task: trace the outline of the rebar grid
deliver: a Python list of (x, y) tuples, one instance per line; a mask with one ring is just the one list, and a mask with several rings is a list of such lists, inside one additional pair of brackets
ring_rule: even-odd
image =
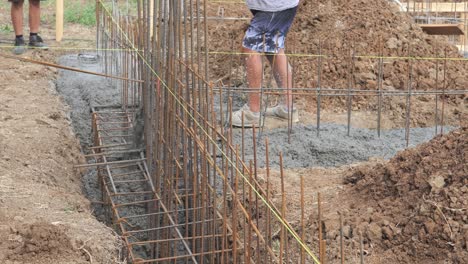
[[(155, 192), (155, 188), (151, 180), (143, 153), (140, 149), (132, 151), (128, 149), (122, 150), (122, 145), (131, 145), (132, 132), (131, 119), (131, 113), (124, 113), (120, 111), (99, 111), (93, 110), (94, 147), (91, 155), (97, 163), (92, 164), (98, 167), (98, 177), (103, 193), (103, 199), (110, 209), (109, 216), (112, 220), (112, 224), (117, 226), (128, 248), (129, 258), (133, 263), (154, 263), (177, 259), (188, 260), (192, 263), (197, 263), (195, 256), (208, 254), (204, 252), (192, 253), (189, 243), (190, 239), (194, 240), (203, 239), (203, 237), (185, 237), (181, 231), (183, 227), (200, 224), (192, 221), (179, 224), (179, 213), (186, 213), (200, 208), (190, 208), (169, 210), (160, 194)], [(166, 248), (169, 253), (164, 257), (151, 255), (152, 248)], [(156, 218), (160, 218), (166, 225), (155, 227), (149, 222)], [(190, 199), (182, 192), (173, 192), (180, 199)], [(216, 219), (206, 219), (207, 222), (221, 221), (220, 217)], [(128, 156), (132, 152), (136, 153), (136, 157), (132, 158)], [(116, 147), (98, 148), (107, 145)], [(166, 234), (160, 237), (160, 233)]]
[[(305, 229), (304, 191), (301, 187), (301, 228), (294, 227), (288, 221), (282, 155), (279, 156), (282, 187), (280, 205), (272, 203), (268, 139), (259, 138), (257, 129), (232, 129), (233, 93), (248, 91), (231, 84), (234, 79), (233, 60), (241, 60), (241, 53), (232, 52), (228, 65), (227, 84), (223, 78), (212, 81), (209, 63), (217, 54), (210, 51), (207, 27), (216, 20), (206, 14), (208, 1), (194, 0), (179, 1), (157, 0), (137, 0), (136, 14), (130, 15), (119, 10), (119, 1), (104, 2), (97, 0), (98, 44), (103, 60), (105, 74), (124, 77), (113, 82), (121, 89), (121, 105), (116, 109), (105, 107), (93, 110), (93, 124), (95, 144), (89, 157), (93, 157), (103, 189), (103, 198), (109, 206), (109, 216), (118, 228), (128, 248), (129, 259), (134, 263), (313, 263), (325, 262), (327, 253), (322, 224), (321, 196), (318, 194), (318, 233), (312, 234)], [(430, 95), (442, 102), (442, 107), (435, 105), (435, 123), (444, 126), (444, 106), (448, 96), (465, 95), (467, 90), (448, 90), (445, 77), (437, 81), (435, 89), (424, 91), (414, 89), (412, 67), (413, 60), (407, 60), (408, 71), (405, 80), (406, 90), (386, 91), (383, 87), (383, 52), (376, 58), (378, 69), (376, 87), (369, 89), (357, 87), (352, 77), (357, 56), (350, 49), (348, 59), (349, 85), (343, 89), (324, 85), (323, 68), (330, 58), (319, 51), (317, 56), (312, 56), (312, 63), (316, 64), (317, 86), (313, 88), (294, 88), (292, 94), (317, 98), (317, 128), (320, 128), (323, 97), (340, 97), (346, 100), (348, 116), (348, 134), (351, 127), (352, 105), (356, 96), (376, 96), (377, 131), (380, 135), (380, 123), (385, 97), (404, 96), (406, 100), (405, 126), (407, 144), (410, 139), (411, 100), (414, 95)], [(259, 180), (257, 155), (266, 155), (266, 177), (263, 183)], [(266, 88), (261, 90), (262, 96), (281, 94), (277, 89), (271, 87), (271, 78), (265, 77)], [(266, 153), (257, 153), (256, 147), (259, 140), (265, 140)], [(251, 146), (254, 150), (254, 160), (245, 160), (245, 150)], [(436, 69), (438, 75), (446, 75), (446, 59)], [(235, 133), (241, 133), (241, 144), (237, 145), (232, 141)], [(318, 237), (317, 244), (306, 242), (311, 236)], [(252, 142), (246, 142), (246, 133), (252, 133)], [(342, 243), (340, 259), (344, 260)], [(318, 249), (318, 259), (312, 249)], [(289, 121), (289, 133), (293, 128)]]

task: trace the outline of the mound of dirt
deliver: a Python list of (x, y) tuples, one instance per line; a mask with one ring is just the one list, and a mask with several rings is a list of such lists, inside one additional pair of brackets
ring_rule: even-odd
[(63, 226), (40, 222), (30, 225), (22, 225), (12, 228), (11, 233), (8, 238), (8, 250), (6, 261), (14, 261), (12, 262), (18, 261), (22, 263), (30, 262), (33, 258), (37, 262), (43, 263), (50, 262), (54, 262), (61, 259), (64, 261), (64, 257), (76, 261), (73, 263), (87, 263), (87, 259), (80, 250), (73, 248), (71, 241), (66, 234)]
[(362, 230), (364, 241), (370, 248), (383, 252), (400, 252), (403, 261), (426, 263), (440, 263), (444, 260), (448, 260), (452, 263), (468, 263), (468, 128), (465, 127), (434, 139), (413, 149), (409, 149), (398, 154), (388, 162), (375, 165), (356, 167), (345, 179), (346, 183), (352, 185), (348, 195), (356, 197), (347, 217), (350, 230)]
[[(377, 90), (380, 83), (382, 91), (392, 93), (403, 90), (424, 91), (439, 89), (462, 90), (468, 85), (468, 66), (466, 61), (454, 60), (445, 61), (443, 57), (454, 58), (461, 58), (457, 48), (449, 43), (447, 37), (426, 35), (407, 13), (400, 11), (398, 6), (386, 0), (309, 0), (300, 2), (297, 15), (289, 33), (285, 53), (296, 54), (289, 57), (294, 71), (294, 87), (303, 88), (363, 89), (368, 90)], [(226, 17), (244, 18), (241, 20), (216, 20), (208, 22), (208, 49), (213, 52), (210, 56), (210, 76), (217, 84), (232, 87), (247, 87), (242, 57), (240, 54), (243, 36), (251, 15), (245, 4), (216, 3), (209, 2), (208, 7), (208, 16), (217, 16), (224, 7)], [(466, 95), (444, 97), (448, 105), (457, 107), (456, 113), (445, 119), (455, 126), (466, 111), (460, 104), (466, 101)], [(322, 98), (322, 109), (341, 111), (347, 110), (347, 100), (345, 96), (331, 97), (326, 96)], [(376, 110), (375, 96), (354, 95), (352, 103), (352, 110)], [(386, 97), (383, 104), (383, 113), (406, 113), (406, 104), (396, 97)], [(316, 102), (315, 91), (309, 97), (306, 91), (295, 97), (300, 107), (308, 112), (316, 112)], [(426, 119), (424, 126), (434, 126), (432, 114), (429, 120), (417, 108), (410, 121), (412, 125), (420, 125), (422, 119)], [(267, 62), (263, 87), (276, 87)], [(418, 96), (432, 106), (435, 102), (434, 96)], [(381, 64), (375, 56), (380, 55), (386, 57)], [(402, 123), (402, 117), (396, 117), (395, 122)], [(419, 58), (415, 60), (408, 60), (407, 56)]]
[[(322, 53), (330, 56), (324, 60), (322, 86), (345, 87), (351, 82), (354, 87), (359, 88), (375, 89), (379, 66), (376, 59), (361, 57), (357, 58), (351, 64), (350, 54), (375, 56), (380, 54), (390, 57), (404, 57), (408, 56), (421, 57), (461, 57), (456, 48), (448, 43), (446, 38), (427, 35), (414, 23), (409, 15), (399, 11), (398, 7), (386, 0), (352, 0), (348, 1), (336, 0), (324, 1), (314, 0), (310, 1), (302, 1), (290, 37), (291, 42), (289, 48), (304, 51), (308, 53), (318, 53), (320, 47)], [(438, 63), (434, 60), (422, 60), (414, 61), (413, 65), (409, 67), (407, 59), (386, 59), (383, 66), (384, 89), (407, 89), (409, 68), (412, 67), (413, 81), (414, 88), (425, 90), (436, 87), (436, 67), (439, 67), (439, 74), (443, 71), (443, 62)], [(466, 85), (466, 63), (460, 62), (448, 62), (445, 86), (454, 89), (460, 89)], [(310, 78), (306, 71), (311, 69), (299, 67), (298, 83), (305, 85)], [(439, 89), (442, 85), (442, 75), (439, 76)], [(304, 58), (306, 64), (311, 65), (310, 59)]]

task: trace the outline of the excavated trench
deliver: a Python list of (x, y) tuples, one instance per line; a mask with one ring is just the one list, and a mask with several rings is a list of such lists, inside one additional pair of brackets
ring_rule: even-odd
[[(89, 200), (95, 201), (92, 205), (93, 213), (100, 221), (115, 227), (119, 225), (118, 220), (124, 220), (127, 231), (127, 243), (133, 243), (132, 250), (127, 254), (133, 254), (133, 258), (139, 258), (146, 259), (154, 257), (152, 247), (140, 242), (155, 239), (158, 233), (141, 231), (152, 229), (155, 218), (148, 215), (155, 206), (154, 187), (148, 176), (148, 169), (138, 145), (142, 141), (134, 137), (133, 118), (140, 118), (139, 114), (133, 114), (134, 110), (122, 111), (119, 106), (121, 101), (121, 92), (117, 82), (106, 78), (69, 71), (60, 71), (57, 81), (57, 90), (68, 105), (74, 131), (80, 140), (82, 151), (87, 155), (91, 155), (88, 161), (91, 165), (96, 162), (116, 163), (110, 166), (91, 166), (83, 177), (83, 190)], [(94, 72), (103, 72), (99, 57), (93, 54), (78, 55), (67, 55), (59, 58), (59, 64), (66, 66)], [(128, 147), (119, 147), (106, 150), (106, 152), (115, 154), (106, 155), (105, 159), (99, 154), (102, 148), (96, 148), (96, 132), (100, 134), (100, 145), (107, 146), (113, 145), (117, 146), (128, 144)], [(179, 255), (184, 251), (183, 246), (176, 243), (180, 248), (172, 249)], [(180, 217), (184, 218), (182, 212)]]
[[(101, 105), (115, 105), (119, 103), (120, 92), (117, 87), (112, 85), (112, 81), (99, 76), (92, 75), (69, 71), (61, 70), (57, 79), (57, 90), (69, 107), (70, 115), (72, 122), (74, 132), (79, 139), (84, 154), (89, 154), (89, 147), (93, 147), (92, 132), (91, 109)], [(97, 59), (92, 53), (91, 56), (96, 58), (95, 60), (88, 60), (84, 59), (79, 55), (68, 55), (61, 57), (58, 61), (60, 65), (96, 72), (101, 72), (101, 67)], [(87, 197), (92, 201), (97, 201), (101, 200), (101, 190), (98, 183), (96, 170), (91, 169), (83, 176), (83, 189)], [(93, 204), (93, 211), (96, 217), (101, 221), (106, 222), (105, 211), (101, 205)]]

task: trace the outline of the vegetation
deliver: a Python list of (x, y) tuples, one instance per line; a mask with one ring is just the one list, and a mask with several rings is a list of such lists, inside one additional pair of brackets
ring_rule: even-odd
[(13, 32), (13, 27), (9, 24), (5, 24), (1, 26), (0, 27), (0, 32), (6, 32), (8, 33)]
[(81, 24), (87, 26), (93, 26), (96, 24), (95, 3), (94, 1), (66, 1), (64, 8), (64, 21), (68, 23), (74, 23)]

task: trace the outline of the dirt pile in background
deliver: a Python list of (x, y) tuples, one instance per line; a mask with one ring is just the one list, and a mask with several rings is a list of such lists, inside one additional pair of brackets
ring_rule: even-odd
[(468, 164), (468, 128), (464, 127), (443, 136), (439, 136), (427, 143), (400, 153), (388, 162), (376, 165), (357, 167), (345, 178), (345, 182), (353, 186), (346, 196), (355, 198), (346, 216), (346, 228), (345, 237), (356, 237), (358, 229), (363, 232), (364, 241), (369, 250), (378, 250), (383, 257), (389, 252), (400, 253), (395, 255), (400, 257), (399, 261), (434, 263), (449, 259), (451, 263), (468, 263)]
[[(350, 72), (354, 71), (351, 82), (354, 87), (361, 88), (375, 89), (377, 84), (378, 68), (377, 59), (363, 57), (357, 58), (351, 64), (350, 54), (375, 56), (380, 54), (390, 57), (405, 57), (409, 56), (427, 58), (442, 57), (460, 57), (456, 48), (448, 44), (446, 38), (427, 35), (414, 23), (409, 15), (400, 11), (397, 6), (385, 0), (370, 1), (362, 0), (341, 1), (343, 0), (325, 1), (302, 1), (290, 37), (290, 49), (295, 49), (308, 53), (319, 53), (319, 46), (322, 53), (330, 57), (323, 60), (323, 86), (340, 87), (346, 87), (350, 82)], [(438, 63), (434, 60), (418, 60), (412, 62), (413, 87), (424, 90), (434, 88), (438, 77), (439, 82), (439, 89), (443, 87), (443, 60)], [(407, 89), (407, 83), (409, 68), (408, 61), (403, 59), (386, 59), (383, 68), (384, 90), (401, 89)], [(446, 82), (446, 89), (460, 89), (466, 85), (466, 63), (450, 61), (447, 63)], [(298, 83), (310, 87), (316, 83), (307, 83), (310, 77), (301, 78), (308, 69), (299, 66)], [(437, 65), (439, 69), (439, 77), (436, 72)]]
[[(315, 88), (319, 86), (319, 79), (321, 88), (377, 90), (379, 83), (379, 75), (382, 76), (381, 90), (385, 92), (407, 91), (410, 83), (412, 91), (451, 89), (465, 89), (468, 83), (468, 66), (466, 61), (450, 60), (444, 61), (444, 57), (461, 58), (455, 46), (449, 44), (446, 37), (426, 35), (408, 14), (400, 11), (398, 6), (385, 0), (329, 0), (309, 0), (301, 1), (296, 18), (288, 36), (286, 52), (296, 54), (290, 56), (294, 72), (294, 87), (305, 88)], [(207, 16), (218, 16), (223, 8), (225, 17), (244, 18), (240, 20), (211, 20), (208, 24), (208, 49), (213, 52), (210, 55), (210, 77), (218, 85), (233, 87), (247, 87), (243, 59), (240, 53), (242, 40), (251, 15), (245, 4), (235, 3), (208, 3)], [(418, 95), (412, 102), (413, 107), (410, 119), (410, 126), (434, 126), (435, 96)], [(399, 127), (405, 124), (407, 104), (404, 97), (384, 97), (382, 105), (384, 114)], [(466, 95), (444, 97), (447, 109), (444, 119), (449, 124), (457, 125), (467, 116)], [(377, 111), (377, 98), (373, 96), (354, 95), (351, 108), (355, 111)], [(347, 110), (347, 100), (346, 96), (334, 97), (324, 96), (322, 100), (322, 109), (341, 112)], [(296, 95), (297, 107), (308, 112), (316, 112), (316, 101), (315, 92), (311, 92), (312, 96)], [(269, 73), (268, 62), (263, 87), (277, 87)], [(381, 68), (376, 57), (380, 54), (390, 58), (383, 60)], [(425, 59), (406, 60), (408, 55)], [(317, 54), (325, 55), (320, 62)], [(427, 60), (427, 58), (440, 58), (437, 60)]]
[[(295, 84), (299, 87), (316, 87), (318, 83), (318, 57), (305, 57), (300, 54), (322, 54), (327, 56), (322, 59), (321, 87), (346, 88), (351, 82), (353, 87), (375, 89), (377, 85), (378, 71), (377, 58), (357, 57), (351, 62), (351, 54), (375, 56), (380, 54), (391, 57), (405, 57), (410, 56), (427, 58), (442, 57), (460, 57), (456, 48), (448, 43), (446, 38), (427, 35), (414, 23), (409, 15), (399, 11), (399, 7), (385, 0), (319, 0), (307, 0), (300, 3), (297, 15), (288, 37), (287, 53), (299, 53), (300, 56), (292, 56), (295, 72)], [(240, 52), (243, 34), (250, 20), (243, 20), (238, 22), (226, 21), (211, 23), (209, 29), (209, 50)], [(413, 65), (413, 85), (419, 89), (434, 88), (438, 78), (439, 88), (443, 88), (443, 61), (416, 60)], [(406, 85), (408, 77), (408, 61), (404, 59), (385, 59), (383, 70), (384, 90), (407, 89)], [(235, 85), (243, 75), (235, 72), (242, 62), (239, 57), (221, 54), (215, 56), (211, 62), (214, 78), (218, 77)], [(458, 61), (448, 61), (445, 86), (450, 89), (461, 89), (466, 86), (466, 63)], [(243, 4), (220, 5), (226, 9), (225, 16), (250, 18), (249, 10)], [(209, 3), (209, 15), (218, 15), (220, 4)], [(232, 81), (224, 76), (234, 69)], [(438, 65), (439, 73), (435, 73)]]

